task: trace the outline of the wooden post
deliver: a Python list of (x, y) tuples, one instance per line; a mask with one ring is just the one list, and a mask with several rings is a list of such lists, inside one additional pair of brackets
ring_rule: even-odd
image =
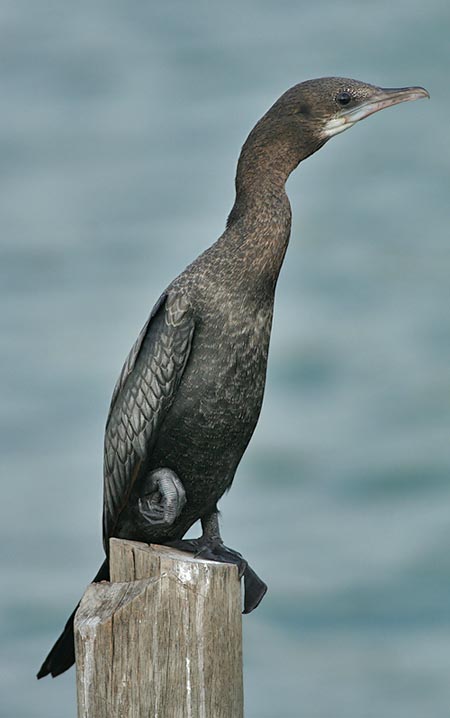
[(241, 594), (236, 566), (193, 558), (188, 554), (162, 546), (112, 539), (110, 543), (110, 560), (111, 582), (91, 584), (86, 591), (75, 618), (75, 634), (77, 677), (78, 718), (243, 718)]

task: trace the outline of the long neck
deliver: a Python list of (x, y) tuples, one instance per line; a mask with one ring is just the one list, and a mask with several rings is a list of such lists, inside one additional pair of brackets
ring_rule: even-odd
[(242, 148), (238, 163), (235, 183), (236, 189), (236, 195), (235, 202), (228, 219), (227, 226), (231, 225), (243, 217), (258, 213), (266, 205), (278, 201), (285, 204), (285, 185), (289, 176), (299, 163), (302, 156), (299, 147), (298, 131), (294, 131), (289, 126), (281, 133), (277, 117), (273, 118), (269, 111), (257, 124), (251, 132)]
[(285, 183), (290, 174), (297, 166), (301, 158), (297, 133), (288, 126), (281, 132), (276, 120), (268, 114), (262, 118), (249, 135), (242, 149), (238, 163), (236, 178), (236, 198), (227, 223), (227, 229), (220, 242), (234, 247), (234, 253), (238, 249), (243, 272), (247, 274), (247, 281), (266, 284), (269, 291), (273, 291), (280, 271), (289, 240), (291, 223), (291, 209), (285, 190)]

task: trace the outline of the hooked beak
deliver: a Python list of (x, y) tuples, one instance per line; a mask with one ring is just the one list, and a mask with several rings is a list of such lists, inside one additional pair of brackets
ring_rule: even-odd
[(404, 102), (417, 100), (430, 97), (428, 91), (422, 87), (407, 87), (405, 88), (374, 88), (374, 93), (355, 107), (340, 110), (338, 115), (327, 122), (324, 129), (327, 138), (346, 130), (357, 122), (385, 108)]

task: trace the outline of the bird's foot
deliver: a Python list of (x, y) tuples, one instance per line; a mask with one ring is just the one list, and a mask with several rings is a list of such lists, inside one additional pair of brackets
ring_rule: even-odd
[(165, 544), (174, 548), (192, 553), (197, 557), (215, 561), (234, 564), (238, 567), (239, 578), (244, 578), (244, 614), (249, 613), (259, 605), (267, 590), (267, 585), (260, 579), (240, 553), (227, 547), (220, 541), (201, 537), (197, 539), (185, 539), (169, 542)]
[(144, 484), (142, 496), (138, 498), (137, 505), (138, 511), (145, 524), (150, 524), (161, 528), (165, 528), (172, 525), (181, 512), (186, 502), (186, 498), (185, 491), (181, 482), (177, 475), (169, 469), (165, 468), (161, 468), (151, 472), (146, 479)]

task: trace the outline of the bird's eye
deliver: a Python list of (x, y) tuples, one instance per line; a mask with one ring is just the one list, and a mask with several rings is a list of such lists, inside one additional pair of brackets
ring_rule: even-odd
[(346, 105), (350, 102), (352, 98), (349, 92), (343, 91), (344, 92), (340, 92), (336, 97), (336, 100), (338, 104), (344, 106)]

